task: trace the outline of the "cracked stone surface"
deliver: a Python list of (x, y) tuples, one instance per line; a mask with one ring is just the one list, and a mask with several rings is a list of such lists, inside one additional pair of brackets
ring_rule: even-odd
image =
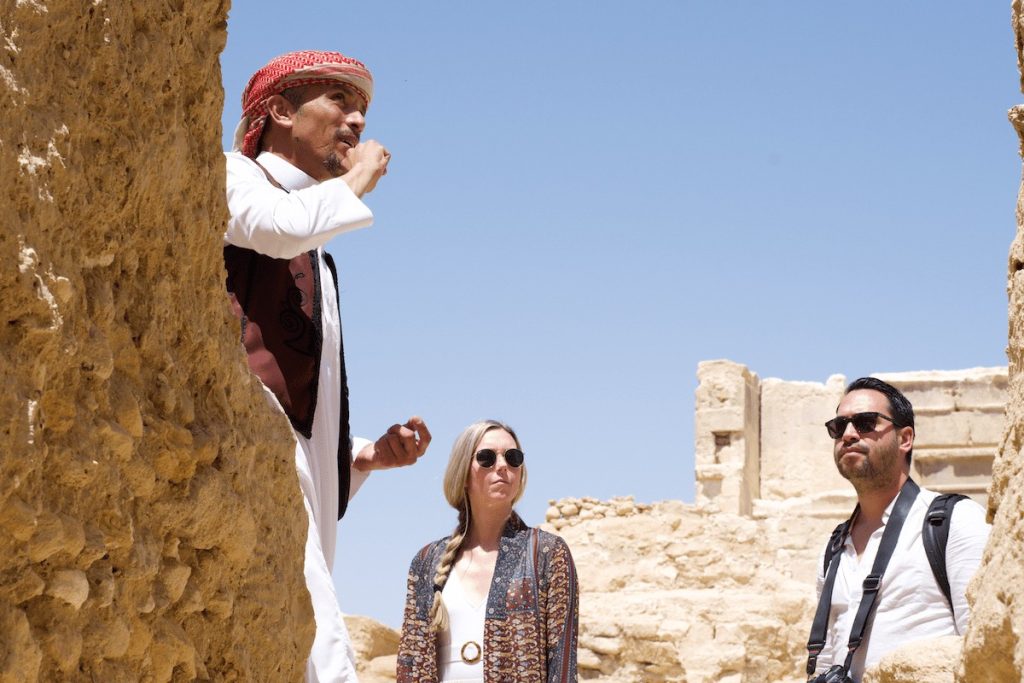
[(42, 681), (300, 680), (312, 635), (312, 613), (301, 574), (305, 520), (286, 421), (267, 406), (258, 382), (249, 374), (223, 289), (222, 238), (226, 214), (220, 120), (223, 96), (218, 58), (226, 39), (226, 4), (218, 0), (151, 2), (0, 0), (0, 171), (5, 219), (0, 232), (0, 382), (0, 628), (0, 683)]

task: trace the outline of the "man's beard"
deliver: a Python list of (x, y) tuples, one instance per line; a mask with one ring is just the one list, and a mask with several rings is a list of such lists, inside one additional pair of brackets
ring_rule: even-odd
[(345, 168), (341, 159), (336, 152), (330, 152), (324, 160), (323, 165), (328, 172), (333, 177), (339, 177), (345, 173), (347, 169)]
[(892, 442), (878, 443), (875, 448), (876, 460), (872, 460), (867, 454), (861, 453), (862, 461), (856, 465), (850, 464), (844, 464), (845, 456), (840, 458), (836, 463), (840, 474), (851, 482), (857, 491), (864, 491), (884, 489), (893, 486), (899, 479), (899, 459), (902, 455), (899, 450), (897, 442), (894, 438)]

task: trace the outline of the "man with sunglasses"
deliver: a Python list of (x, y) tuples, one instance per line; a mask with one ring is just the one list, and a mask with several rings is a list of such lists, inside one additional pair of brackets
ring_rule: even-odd
[[(832, 440), (837, 471), (853, 485), (859, 500), (847, 527), (840, 527), (818, 562), (817, 592), (820, 599), (832, 563), (837, 562), (824, 642), (809, 680), (834, 680), (823, 675), (846, 664), (849, 680), (860, 681), (866, 667), (876, 664), (883, 655), (911, 641), (963, 634), (970, 614), (964, 592), (979, 563), (989, 532), (983, 507), (968, 499), (953, 506), (945, 558), (952, 605), (948, 602), (933, 573), (924, 545), (922, 531), (929, 505), (940, 494), (923, 488), (915, 495), (916, 485), (908, 482), (915, 433), (913, 408), (902, 392), (878, 378), (858, 378), (848, 386), (832, 420), (825, 425)], [(872, 616), (866, 619), (866, 637), (849, 658), (849, 641), (865, 592), (865, 580), (871, 572), (887, 523), (903, 490), (909, 505), (888, 564), (884, 569)], [(829, 571), (824, 567), (830, 553)], [(841, 671), (835, 680), (844, 681)]]

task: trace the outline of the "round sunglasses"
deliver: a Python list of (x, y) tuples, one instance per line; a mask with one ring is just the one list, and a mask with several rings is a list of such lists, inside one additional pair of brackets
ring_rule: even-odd
[[(492, 449), (482, 449), (475, 454), (475, 458), (478, 464), (484, 468), (490, 468), (494, 466), (497, 460), (498, 454)], [(520, 467), (524, 461), (524, 454), (522, 450), (515, 448), (511, 448), (504, 451), (504, 458), (509, 467), (516, 468)]]

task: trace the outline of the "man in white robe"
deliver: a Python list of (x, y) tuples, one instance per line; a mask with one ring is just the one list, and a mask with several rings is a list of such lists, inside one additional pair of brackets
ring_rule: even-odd
[(402, 424), (394, 424), (374, 442), (349, 436), (348, 396), (335, 269), (324, 247), (334, 236), (372, 224), (373, 215), (362, 201), (386, 172), (390, 155), (379, 142), (360, 140), (372, 91), (372, 78), (362, 63), (335, 52), (305, 51), (281, 55), (255, 73), (243, 93), (243, 116), (235, 135), (235, 151), (227, 154), (227, 194), (230, 217), (226, 237), (225, 257), (233, 308), (242, 319), (243, 336), (252, 369), (263, 380), (269, 398), (289, 416), (295, 433), (297, 470), (309, 523), (305, 554), (305, 576), (315, 615), (316, 635), (307, 666), (307, 681), (319, 683), (356, 682), (354, 656), (331, 579), (337, 521), (371, 470), (411, 465), (425, 452), (431, 438), (423, 419), (414, 416)]

